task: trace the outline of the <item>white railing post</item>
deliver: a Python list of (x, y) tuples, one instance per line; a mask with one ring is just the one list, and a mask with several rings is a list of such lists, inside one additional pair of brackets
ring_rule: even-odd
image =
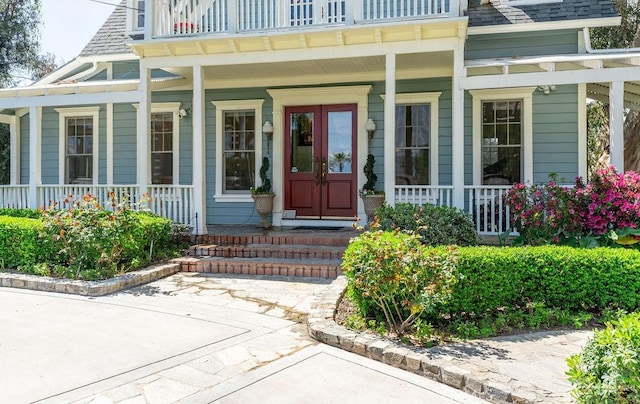
[[(345, 24), (348, 25), (354, 25), (355, 21), (356, 9), (356, 3), (357, 1), (361, 2), (363, 0), (347, 0), (345, 4), (346, 8), (345, 13)], [(338, 6), (340, 9), (340, 4), (338, 1)]]
[(239, 18), (237, 5), (238, 1), (244, 1), (242, 0), (224, 0), (227, 5), (227, 28), (229, 33), (236, 33), (238, 30), (238, 22)]

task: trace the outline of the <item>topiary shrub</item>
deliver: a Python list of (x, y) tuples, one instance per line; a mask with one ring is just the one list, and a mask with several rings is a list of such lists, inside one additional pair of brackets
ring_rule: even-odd
[(351, 241), (343, 257), (342, 267), (348, 280), (348, 292), (364, 314), (383, 316), (392, 331), (400, 335), (406, 331), (424, 314), (433, 311), (437, 304), (448, 300), (453, 285), (458, 279), (455, 269), (456, 252), (452, 247), (427, 250), (419, 241), (418, 236), (395, 232), (371, 231), (362, 234)]
[(587, 343), (582, 353), (569, 357), (567, 361), (569, 368), (567, 374), (573, 386), (572, 395), (579, 404), (585, 403), (640, 403), (640, 313), (633, 313), (622, 317), (618, 320), (607, 323), (606, 328), (600, 331), (595, 331), (593, 338)]
[(394, 207), (387, 205), (382, 206), (376, 210), (376, 216), (381, 230), (396, 230), (409, 231), (420, 235), (422, 243), (433, 246), (442, 245), (454, 245), (465, 246), (477, 244), (478, 237), (470, 215), (461, 210), (451, 207), (426, 204), (422, 206), (405, 203), (399, 203)]

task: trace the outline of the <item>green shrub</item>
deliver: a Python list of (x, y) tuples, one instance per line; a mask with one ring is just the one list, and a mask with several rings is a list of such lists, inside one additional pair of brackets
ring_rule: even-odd
[(568, 358), (569, 371), (567, 373), (573, 386), (572, 394), (578, 403), (640, 403), (640, 312), (621, 317), (618, 321), (608, 322), (604, 330), (596, 331), (585, 347), (582, 353)]
[(427, 245), (455, 245), (464, 246), (477, 244), (477, 232), (469, 214), (455, 208), (428, 204), (421, 206), (405, 203), (400, 203), (394, 207), (385, 204), (376, 210), (376, 216), (381, 230), (400, 230), (413, 232), (421, 236), (421, 241)]
[(452, 287), (457, 280), (455, 269), (455, 252), (454, 248), (427, 249), (420, 242), (418, 236), (395, 232), (371, 231), (362, 234), (351, 241), (343, 257), (343, 269), (348, 280), (349, 292), (361, 310), (365, 313), (377, 312), (382, 314), (393, 331), (401, 335), (408, 329), (425, 313), (431, 312), (437, 304), (448, 300)]
[(121, 273), (136, 269), (150, 262), (173, 254), (175, 250), (172, 245), (172, 224), (170, 220), (162, 218), (146, 213), (139, 213), (131, 209), (126, 200), (121, 202), (116, 201), (112, 202), (113, 210), (107, 210), (100, 206), (94, 198), (89, 195), (74, 203), (73, 210), (56, 210), (50, 209), (44, 212), (43, 221), (43, 239), (53, 253), (46, 262), (50, 265), (55, 276), (91, 280), (106, 279)]
[(556, 246), (540, 246), (536, 247), (474, 247), (460, 248), (457, 267), (462, 277), (453, 290), (452, 299), (438, 309), (452, 316), (480, 317), (497, 314), (504, 308), (517, 308), (523, 311), (533, 303), (543, 303), (545, 307), (563, 309), (575, 313), (582, 311), (600, 312), (605, 309), (621, 309), (632, 312), (640, 306), (640, 251), (612, 248), (584, 249)]
[(0, 208), (0, 216), (19, 217), (25, 218), (38, 219), (42, 217), (42, 212), (36, 209), (24, 209), (4, 208)]
[(42, 221), (34, 219), (0, 216), (0, 269), (9, 268), (15, 269), (25, 266), (31, 266), (36, 263), (42, 252), (42, 248), (38, 240), (38, 236), (39, 232), (42, 228)]

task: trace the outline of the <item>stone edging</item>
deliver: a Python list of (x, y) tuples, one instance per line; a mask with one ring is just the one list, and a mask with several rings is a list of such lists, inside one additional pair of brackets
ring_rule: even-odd
[(125, 289), (154, 281), (167, 276), (172, 275), (180, 271), (180, 264), (176, 263), (154, 265), (138, 271), (132, 272), (110, 279), (102, 281), (87, 281), (63, 279), (31, 275), (15, 273), (0, 273), (0, 286), (26, 289), (50, 292), (55, 292), (95, 297), (110, 294)]
[(310, 311), (307, 321), (308, 331), (311, 337), (320, 342), (343, 349), (440, 382), (491, 402), (499, 404), (510, 403), (525, 404), (545, 402), (544, 392), (530, 384), (519, 381), (501, 383), (494, 379), (500, 379), (495, 372), (474, 365), (467, 369), (462, 366), (452, 363), (451, 359), (441, 358), (425, 349), (417, 348), (413, 349), (395, 342), (372, 335), (349, 330), (335, 323), (334, 318), (336, 304), (345, 292), (346, 280), (344, 276), (340, 276), (329, 288), (325, 288), (322, 295), (317, 296), (316, 306)]

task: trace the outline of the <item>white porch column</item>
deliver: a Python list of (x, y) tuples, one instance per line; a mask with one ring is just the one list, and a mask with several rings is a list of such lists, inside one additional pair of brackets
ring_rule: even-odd
[[(194, 188), (194, 210), (197, 215), (194, 230), (197, 234), (207, 234), (206, 221), (206, 189), (205, 172), (206, 168), (205, 151), (206, 146), (205, 139), (205, 104), (204, 71), (202, 66), (193, 66), (193, 103), (192, 107), (193, 113), (192, 117), (193, 127), (193, 174), (192, 181)], [(217, 125), (223, 124), (217, 121)], [(216, 147), (222, 147), (220, 144)]]
[(464, 186), (465, 182), (464, 173), (464, 92), (461, 81), (464, 75), (464, 40), (459, 40), (457, 49), (453, 51), (452, 103), (452, 166), (453, 206), (463, 210), (464, 206)]
[(113, 103), (108, 103), (106, 106), (106, 160), (107, 180), (107, 184), (113, 184), (114, 162), (113, 146), (114, 124), (114, 110)]
[(609, 96), (610, 100), (609, 104), (610, 114), (610, 163), (615, 167), (618, 172), (624, 172), (624, 124), (624, 82), (610, 82), (610, 87)]
[[(41, 184), (41, 133), (42, 107), (30, 107), (29, 111), (30, 127), (29, 172), (29, 206), (34, 209), (38, 208), (38, 191), (37, 187)], [(64, 162), (59, 162), (60, 164), (64, 164)]]
[(150, 128), (151, 107), (150, 102), (151, 95), (150, 86), (150, 80), (151, 70), (141, 65), (140, 73), (139, 96), (138, 126), (137, 147), (137, 181), (139, 186), (139, 190), (141, 195), (148, 191), (149, 180)]
[(10, 184), (15, 185), (20, 184), (20, 117), (16, 116), (12, 118), (13, 122), (10, 126), (10, 158), (11, 162), (10, 171)]
[(385, 93), (384, 106), (384, 188), (387, 203), (393, 206), (395, 205), (395, 121), (396, 87), (396, 54), (386, 54), (386, 61)]

